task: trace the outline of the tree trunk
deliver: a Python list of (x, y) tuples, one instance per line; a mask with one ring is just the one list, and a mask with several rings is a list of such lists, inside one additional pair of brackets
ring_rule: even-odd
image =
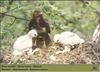
[(93, 39), (92, 37), (93, 42), (98, 43), (96, 44), (100, 44), (100, 25), (98, 25), (95, 30), (93, 34)]

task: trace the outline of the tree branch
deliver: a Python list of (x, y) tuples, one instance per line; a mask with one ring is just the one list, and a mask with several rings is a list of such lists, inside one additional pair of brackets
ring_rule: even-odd
[(11, 15), (4, 13), (0, 13), (1, 18), (2, 17), (7, 16), (14, 17), (15, 19), (19, 19), (28, 21), (31, 21), (23, 18), (22, 18)]

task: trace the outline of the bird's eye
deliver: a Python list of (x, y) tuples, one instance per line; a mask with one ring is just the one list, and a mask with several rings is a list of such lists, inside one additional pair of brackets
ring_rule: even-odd
[(37, 34), (35, 34), (33, 35), (37, 36)]

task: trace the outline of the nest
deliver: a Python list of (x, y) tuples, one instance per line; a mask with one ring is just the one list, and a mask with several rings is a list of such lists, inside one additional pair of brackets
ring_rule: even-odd
[[(39, 54), (39, 52), (37, 52), (30, 58), (32, 59), (26, 59), (22, 61), (19, 61), (16, 63), (21, 64), (100, 64), (100, 45), (95, 44), (87, 42), (86, 42), (81, 46), (77, 46), (68, 53), (58, 54), (60, 55), (55, 55), (55, 52), (58, 50), (63, 50), (63, 48), (59, 46), (55, 46), (59, 49), (55, 49), (51, 48), (54, 46), (50, 45), (47, 49), (46, 47), (45, 51), (46, 49), (45, 54), (44, 58), (41, 58)], [(9, 63), (11, 60), (11, 56), (12, 56), (10, 52), (6, 53), (8, 54), (2, 54), (2, 58), (4, 58), (0, 60), (2, 60), (1, 63), (5, 64), (9, 64)], [(52, 60), (51, 61), (50, 56), (54, 55), (55, 59), (56, 60)]]

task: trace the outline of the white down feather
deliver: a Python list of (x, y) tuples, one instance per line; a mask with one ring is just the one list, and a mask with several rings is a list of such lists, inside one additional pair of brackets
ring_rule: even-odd
[(53, 40), (55, 41), (53, 42), (58, 42), (64, 45), (72, 45), (84, 43), (84, 40), (80, 38), (77, 34), (69, 31), (65, 31), (67, 32), (62, 32), (61, 34), (57, 34), (55, 35)]
[(37, 31), (35, 30), (30, 30), (28, 33), (28, 34), (18, 37), (14, 43), (13, 47), (14, 51), (13, 50), (13, 55), (22, 55), (24, 53), (22, 52), (28, 51), (32, 51), (32, 38), (37, 36)]

